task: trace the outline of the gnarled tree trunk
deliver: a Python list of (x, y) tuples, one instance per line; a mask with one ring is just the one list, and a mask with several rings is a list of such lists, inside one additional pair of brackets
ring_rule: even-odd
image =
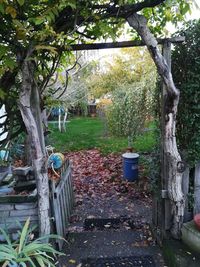
[(50, 233), (49, 208), (49, 190), (47, 170), (46, 162), (46, 158), (41, 148), (40, 136), (38, 130), (37, 123), (32, 112), (31, 107), (31, 91), (35, 88), (34, 81), (34, 64), (29, 60), (26, 58), (24, 61), (22, 68), (22, 85), (19, 97), (19, 106), (24, 123), (28, 134), (31, 145), (33, 164), (36, 180), (37, 185), (38, 203), (39, 226), (40, 234), (41, 236)]
[(40, 100), (39, 91), (36, 83), (35, 81), (32, 87), (31, 100), (31, 110), (36, 122), (37, 122), (36, 125), (37, 125), (39, 140), (40, 140), (40, 144), (43, 155), (46, 156), (45, 142), (44, 135), (44, 131), (42, 121), (42, 112), (40, 106)]
[(164, 58), (159, 50), (157, 41), (150, 31), (147, 25), (147, 21), (145, 17), (136, 13), (127, 18), (129, 25), (135, 29), (141, 37), (148, 49), (156, 65), (158, 71), (166, 87), (166, 99), (165, 122), (164, 151), (167, 160), (168, 168), (168, 195), (170, 199), (172, 206), (172, 214), (173, 220), (171, 230), (171, 232), (174, 238), (180, 238), (181, 228), (183, 220), (184, 210), (184, 196), (182, 190), (182, 178), (183, 166), (180, 155), (177, 148), (175, 132), (176, 128), (176, 120), (177, 108), (179, 100), (179, 90), (175, 86), (170, 69), (167, 64)]

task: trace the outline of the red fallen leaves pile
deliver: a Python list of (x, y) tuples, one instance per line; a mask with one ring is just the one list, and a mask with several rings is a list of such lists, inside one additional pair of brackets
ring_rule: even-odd
[[(123, 180), (122, 169), (122, 156), (117, 154), (110, 154), (106, 156), (101, 155), (100, 151), (96, 149), (90, 150), (84, 150), (82, 151), (65, 153), (66, 158), (71, 160), (73, 171), (73, 177), (74, 185), (76, 192), (76, 200), (82, 202), (83, 196), (87, 196), (94, 199), (98, 196), (104, 198), (108, 198), (114, 194), (119, 196), (119, 199), (123, 195), (131, 199), (142, 199), (148, 202), (150, 201), (148, 189), (148, 178), (143, 175), (143, 168), (144, 167), (140, 166), (140, 173), (139, 182), (130, 182)], [(58, 176), (50, 169), (48, 169), (48, 174), (50, 179), (57, 181), (59, 180), (60, 173), (58, 170)], [(15, 162), (15, 166), (18, 167), (23, 166), (23, 162), (19, 160)]]
[(60, 180), (61, 172), (60, 170), (56, 170), (55, 172), (50, 168), (48, 168), (48, 175), (49, 179), (55, 181), (53, 182), (58, 182)]
[(13, 164), (13, 165), (15, 168), (20, 167), (24, 167), (25, 165), (24, 161), (20, 159), (16, 160), (15, 160)]
[[(56, 172), (55, 172), (50, 168), (48, 168), (48, 175), (49, 179), (54, 180), (52, 181), (58, 182), (60, 178), (61, 171), (60, 170), (56, 170)], [(13, 165), (16, 169), (18, 167), (22, 167), (26, 166), (25, 162), (23, 160), (19, 159), (17, 160), (15, 160), (13, 164)]]
[(87, 150), (75, 152), (70, 152), (65, 154), (66, 157), (69, 158), (72, 163), (74, 184), (76, 192), (76, 195), (81, 197), (85, 195), (95, 198), (96, 195), (100, 195), (103, 197), (108, 197), (114, 193), (118, 195), (125, 194), (130, 198), (147, 198), (149, 195), (147, 188), (148, 181), (147, 177), (142, 177), (142, 166), (140, 171), (141, 175), (140, 176), (139, 183), (134, 182), (128, 182), (123, 180), (122, 171), (122, 159), (121, 155), (114, 154), (110, 154), (106, 156), (102, 156), (96, 148), (91, 150)]

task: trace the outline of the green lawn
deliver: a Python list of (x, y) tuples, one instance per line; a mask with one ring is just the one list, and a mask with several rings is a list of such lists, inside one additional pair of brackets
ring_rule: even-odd
[[(52, 132), (49, 138), (49, 143), (56, 148), (56, 150), (61, 152), (95, 148), (99, 148), (102, 153), (105, 154), (113, 152), (119, 152), (124, 151), (127, 147), (127, 138), (122, 137), (106, 136), (103, 122), (98, 118), (80, 117), (71, 119), (67, 126), (67, 131), (64, 133), (60, 133), (57, 128), (57, 125), (52, 123), (53, 124), (48, 125)], [(155, 125), (151, 123), (149, 127), (150, 131), (145, 131), (142, 135), (137, 137), (134, 143), (134, 147), (135, 151), (142, 152), (151, 152), (156, 140), (153, 129)]]

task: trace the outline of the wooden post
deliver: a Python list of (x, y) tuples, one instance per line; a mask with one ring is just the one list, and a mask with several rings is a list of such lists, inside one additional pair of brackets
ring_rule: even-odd
[[(136, 40), (130, 40), (132, 41), (113, 42), (103, 43), (81, 44), (75, 44), (70, 46), (69, 50), (76, 51), (85, 51), (89, 50), (106, 49), (121, 48), (146, 46), (145, 42), (144, 41)], [(185, 39), (185, 37), (183, 36), (177, 36), (179, 37), (166, 38), (164, 39), (158, 38), (157, 41), (158, 44), (163, 44), (164, 42), (177, 43), (182, 43)]]
[(195, 171), (194, 184), (194, 215), (198, 214), (199, 212), (200, 214), (200, 161), (198, 162), (197, 163), (195, 167)]
[(190, 170), (188, 166), (187, 166), (183, 174), (182, 187), (183, 192), (185, 199), (185, 204), (184, 219), (185, 222), (188, 221), (188, 201), (189, 185), (189, 178)]
[[(169, 198), (171, 207), (170, 213), (165, 214), (166, 222), (164, 219), (164, 228), (170, 228), (170, 231), (173, 237), (179, 239), (181, 236), (181, 229), (183, 221), (184, 209), (184, 196), (182, 190), (182, 174), (184, 169), (184, 165), (179, 154), (176, 141), (176, 118), (180, 92), (178, 88), (175, 86), (171, 72), (167, 62), (160, 52), (157, 41), (151, 32), (148, 27), (146, 18), (143, 16), (136, 13), (127, 18), (129, 25), (133, 27), (141, 37), (145, 44), (146, 44), (151, 56), (155, 63), (159, 74), (165, 84), (166, 92), (164, 112), (165, 112), (165, 120), (164, 141), (163, 145), (165, 157), (167, 158), (166, 163), (167, 172), (166, 173), (167, 177), (166, 181), (163, 181), (163, 184), (167, 184), (167, 191), (163, 190), (162, 195), (163, 198)], [(166, 219), (166, 215), (168, 216), (172, 215), (172, 220), (167, 218)], [(172, 222), (170, 227), (169, 222)]]
[[(160, 153), (161, 159), (161, 182), (162, 190), (167, 193), (168, 187), (169, 170), (167, 158), (165, 152), (164, 145), (165, 147), (165, 135), (166, 137), (165, 130), (165, 123), (166, 117), (165, 119), (166, 111), (166, 103), (167, 93), (166, 86), (163, 82), (162, 86), (161, 95), (161, 155)], [(169, 230), (171, 227), (172, 218), (170, 201), (167, 195), (164, 196), (162, 193), (163, 201), (162, 209), (163, 207), (162, 214), (163, 217), (162, 222), (162, 231), (163, 237), (166, 237), (166, 230)], [(169, 71), (171, 71), (171, 42), (167, 41), (166, 40), (163, 44), (162, 51), (163, 56), (167, 63), (169, 68)]]

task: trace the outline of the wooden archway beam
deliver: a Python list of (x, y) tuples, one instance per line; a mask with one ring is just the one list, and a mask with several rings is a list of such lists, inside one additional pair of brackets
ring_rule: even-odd
[[(113, 42), (104, 43), (100, 43), (84, 44), (75, 44), (70, 46), (70, 50), (75, 51), (87, 50), (104, 49), (115, 48), (119, 48), (134, 47), (145, 46), (145, 43), (142, 41), (138, 40), (135, 40), (131, 41)], [(161, 39), (157, 39), (158, 44), (163, 44), (167, 42), (174, 43), (174, 44), (179, 43), (181, 43), (185, 41), (185, 37), (184, 36), (181, 36), (177, 37), (167, 38)]]

